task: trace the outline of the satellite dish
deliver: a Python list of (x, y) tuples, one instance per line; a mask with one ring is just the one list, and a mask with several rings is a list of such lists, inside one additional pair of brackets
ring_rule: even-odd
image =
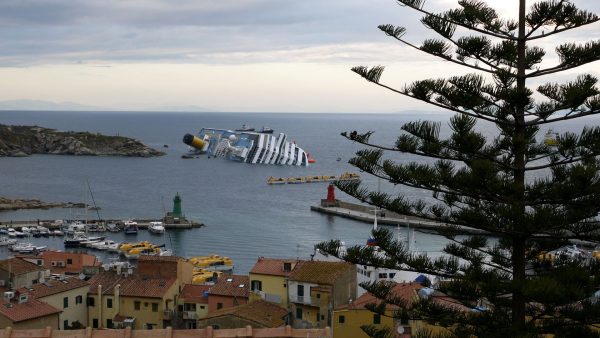
[(85, 280), (86, 277), (85, 274), (81, 273), (79, 275), (79, 279), (81, 280)]
[(396, 329), (398, 334), (403, 334), (405, 330), (403, 326), (402, 325), (398, 325)]

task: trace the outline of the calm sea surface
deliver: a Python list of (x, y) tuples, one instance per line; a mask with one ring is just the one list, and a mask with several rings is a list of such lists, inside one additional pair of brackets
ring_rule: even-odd
[[(376, 130), (372, 140), (392, 146), (403, 122), (421, 119), (447, 121), (449, 116), (426, 114), (365, 115), (344, 114), (155, 113), (77, 112), (0, 112), (0, 124), (36, 125), (63, 130), (98, 132), (109, 135), (121, 135), (136, 138), (150, 146), (167, 152), (166, 156), (152, 158), (88, 157), (37, 155), (24, 158), (0, 158), (0, 196), (40, 199), (44, 201), (83, 201), (87, 188), (84, 181), (89, 181), (102, 218), (159, 218), (172, 207), (172, 199), (177, 192), (182, 198), (183, 210), (187, 217), (205, 223), (205, 227), (191, 230), (171, 231), (165, 236), (157, 236), (141, 231), (137, 236), (137, 240), (147, 239), (170, 246), (181, 257), (215, 253), (231, 257), (236, 265), (236, 273), (246, 274), (259, 256), (308, 258), (317, 242), (332, 239), (341, 239), (349, 245), (365, 243), (371, 225), (309, 211), (310, 207), (326, 196), (326, 183), (274, 186), (266, 185), (268, 176), (282, 177), (316, 175), (338, 175), (345, 171), (356, 171), (346, 162), (360, 148), (339, 135), (341, 131)], [(218, 158), (180, 159), (189, 150), (181, 140), (185, 133), (196, 133), (203, 127), (235, 129), (244, 124), (256, 127), (268, 126), (286, 134), (315, 158), (317, 163), (308, 167), (254, 165), (232, 162)], [(68, 219), (85, 216), (75, 215), (71, 209), (54, 209), (45, 211), (27, 210), (0, 213), (0, 220)], [(416, 248), (436, 254), (446, 242), (444, 238), (427, 234), (417, 234)], [(413, 198), (430, 196), (427, 192), (383, 185), (382, 190), (402, 192)], [(564, 125), (556, 131), (579, 130), (584, 123), (597, 125), (598, 120), (589, 119)], [(62, 239), (31, 239), (57, 249), (63, 249)], [(107, 233), (112, 239), (132, 241), (136, 239), (119, 234)], [(375, 188), (378, 184), (373, 178), (362, 176), (365, 182)], [(6, 248), (0, 248), (0, 259), (11, 254)], [(496, 134), (495, 127), (481, 126), (487, 133)], [(353, 201), (351, 197), (336, 191), (339, 199)], [(401, 161), (415, 160), (407, 154), (396, 158)], [(88, 219), (96, 219), (95, 213), (88, 212)], [(443, 133), (448, 131), (447, 123), (443, 123)]]

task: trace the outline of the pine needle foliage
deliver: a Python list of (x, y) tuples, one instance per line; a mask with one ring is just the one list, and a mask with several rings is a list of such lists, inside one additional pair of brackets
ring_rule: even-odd
[[(349, 161), (356, 168), (399, 187), (409, 187), (430, 191), (434, 202), (409, 198), (401, 193), (395, 195), (371, 190), (360, 182), (336, 182), (340, 189), (363, 202), (401, 214), (415, 216), (445, 224), (439, 231), (450, 240), (441, 258), (411, 252), (386, 229), (373, 230), (373, 235), (384, 256), (371, 247), (357, 246), (348, 248), (344, 255), (339, 255), (340, 242), (335, 240), (318, 244), (317, 248), (356, 264), (427, 273), (445, 279), (435, 287), (460, 303), (481, 311), (465, 312), (423, 300), (407, 305), (390, 292), (392, 285), (385, 283), (368, 284), (363, 286), (383, 302), (368, 309), (385, 315), (386, 306), (395, 305), (394, 317), (423, 320), (447, 328), (443, 331), (421, 330), (416, 337), (600, 337), (600, 303), (595, 295), (600, 288), (600, 264), (595, 260), (584, 260), (557, 254), (552, 261), (544, 260), (544, 252), (575, 241), (600, 242), (600, 127), (587, 125), (579, 133), (567, 132), (558, 136), (556, 147), (540, 143), (541, 130), (557, 123), (600, 113), (600, 92), (595, 75), (583, 74), (567, 81), (555, 82), (549, 76), (600, 60), (600, 40), (592, 36), (589, 41), (561, 43), (550, 52), (534, 44), (539, 40), (597, 22), (600, 18), (566, 0), (543, 0), (526, 4), (526, 0), (520, 0), (516, 18), (503, 18), (491, 7), (481, 0), (458, 0), (458, 7), (437, 13), (427, 10), (425, 0), (397, 0), (398, 4), (422, 13), (421, 23), (440, 37), (417, 43), (408, 41), (406, 28), (389, 24), (378, 26), (386, 35), (410, 47), (462, 66), (473, 73), (446, 78), (418, 80), (398, 89), (382, 82), (383, 66), (357, 66), (351, 70), (377, 86), (455, 113), (449, 120), (450, 137), (440, 138), (440, 122), (414, 121), (405, 124), (392, 147), (370, 142), (371, 131), (341, 135), (366, 146)], [(428, 161), (401, 162), (390, 160), (389, 151), (420, 156)], [(464, 226), (484, 231), (493, 236), (457, 237), (458, 229)], [(494, 138), (477, 130), (477, 122), (493, 123), (499, 132)], [(393, 332), (367, 325), (362, 329), (373, 337), (388, 337)], [(553, 52), (558, 57), (555, 65), (542, 64), (543, 58)], [(532, 79), (540, 83), (539, 77), (549, 77), (544, 84), (531, 88)]]

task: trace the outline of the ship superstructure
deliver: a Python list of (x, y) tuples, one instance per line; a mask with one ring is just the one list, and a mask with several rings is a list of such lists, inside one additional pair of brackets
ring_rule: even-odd
[(190, 134), (186, 134), (183, 139), (184, 143), (194, 148), (196, 153), (205, 153), (209, 156), (222, 157), (234, 161), (256, 164), (276, 164), (287, 165), (308, 166), (309, 163), (307, 153), (301, 148), (296, 145), (295, 141), (289, 142), (286, 134), (280, 133), (276, 135), (257, 132), (224, 130), (226, 129), (204, 128), (195, 136)]

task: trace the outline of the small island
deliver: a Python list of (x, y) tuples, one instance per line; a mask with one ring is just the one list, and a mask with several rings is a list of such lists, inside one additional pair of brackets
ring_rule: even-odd
[(82, 208), (86, 205), (82, 203), (60, 202), (44, 202), (37, 199), (23, 199), (19, 198), (13, 199), (0, 196), (0, 212), (5, 211), (25, 209), (38, 209), (61, 208)]
[(149, 147), (134, 139), (121, 136), (108, 136), (97, 133), (83, 132), (65, 132), (37, 126), (10, 126), (0, 124), (0, 157), (20, 157), (39, 154), (105, 156), (150, 157), (166, 155), (165, 153)]

